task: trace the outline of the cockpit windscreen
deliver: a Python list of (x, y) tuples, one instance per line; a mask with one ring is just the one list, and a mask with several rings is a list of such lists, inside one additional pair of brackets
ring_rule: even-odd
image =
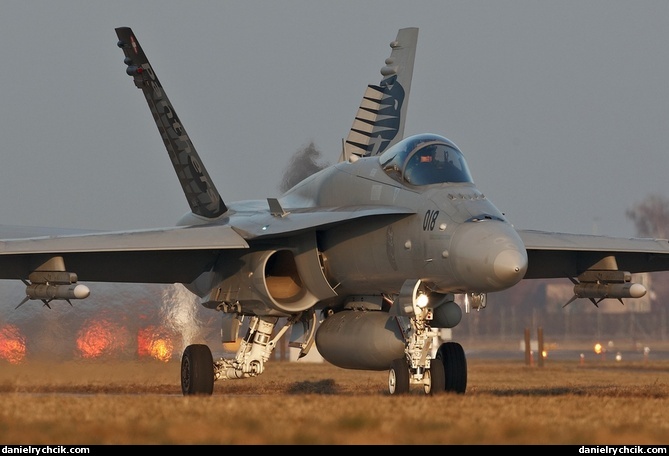
[(408, 137), (393, 146), (378, 157), (384, 171), (395, 180), (415, 186), (421, 186), (442, 183), (453, 183), (472, 182), (472, 178), (463, 155), (454, 143), (441, 136), (429, 134)]

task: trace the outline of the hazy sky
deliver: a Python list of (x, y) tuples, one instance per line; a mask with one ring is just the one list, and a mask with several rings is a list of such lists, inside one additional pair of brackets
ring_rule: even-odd
[(335, 163), (367, 84), (380, 82), (380, 68), (400, 27), (420, 27), (406, 133), (440, 133), (461, 146), (478, 187), (520, 228), (630, 236), (636, 232), (624, 212), (654, 192), (669, 197), (669, 11), (668, 1), (558, 1), (277, 1), (58, 1), (0, 2), (0, 134), (3, 154), (0, 169), (0, 223), (105, 229), (145, 228), (172, 225), (189, 209), (142, 94), (125, 73), (122, 51), (116, 46), (115, 26), (132, 26), (225, 202), (278, 196), (282, 174), (292, 155), (313, 141), (325, 160)]

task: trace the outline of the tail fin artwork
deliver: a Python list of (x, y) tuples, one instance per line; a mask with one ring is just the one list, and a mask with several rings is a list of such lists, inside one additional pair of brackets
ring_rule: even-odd
[(205, 218), (214, 219), (225, 213), (227, 209), (204, 166), (165, 92), (139, 43), (131, 29), (127, 27), (115, 28), (119, 40), (117, 45), (124, 51), (127, 74), (133, 77), (135, 85), (143, 91), (146, 99), (180, 182), (192, 213)]
[(390, 43), (392, 51), (381, 70), (383, 78), (379, 85), (369, 85), (366, 90), (352, 126), (348, 136), (344, 143), (340, 162), (367, 156), (377, 155), (403, 138), (404, 129), (418, 35), (418, 28), (405, 28), (399, 30), (396, 40)]

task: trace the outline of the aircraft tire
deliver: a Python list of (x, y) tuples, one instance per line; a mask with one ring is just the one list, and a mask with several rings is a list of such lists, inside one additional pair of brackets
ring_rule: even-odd
[(405, 358), (398, 358), (392, 361), (389, 373), (389, 378), (388, 382), (390, 395), (394, 395), (405, 394), (409, 392), (410, 386), (410, 382), (408, 366)]
[(210, 395), (213, 393), (214, 379), (214, 365), (211, 351), (207, 345), (201, 344), (194, 344), (186, 347), (183, 354), (181, 364), (181, 385), (183, 395)]
[(454, 392), (460, 394), (464, 394), (466, 390), (467, 380), (467, 366), (465, 353), (461, 345), (455, 342), (445, 342), (439, 348), (437, 352), (436, 359), (441, 361), (443, 364), (445, 377), (444, 388), (446, 392)]
[(440, 394), (445, 392), (445, 370), (444, 365), (441, 359), (432, 359), (430, 366), (431, 366), (428, 372), (429, 377), (429, 383), (425, 385), (425, 393), (428, 395), (435, 395)]

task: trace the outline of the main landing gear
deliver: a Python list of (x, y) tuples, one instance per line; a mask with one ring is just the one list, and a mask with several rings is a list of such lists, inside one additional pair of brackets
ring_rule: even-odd
[(315, 323), (315, 313), (311, 311), (303, 314), (298, 314), (290, 319), (273, 335), (279, 317), (255, 316), (250, 318), (248, 330), (245, 337), (240, 341), (240, 346), (235, 357), (231, 359), (220, 359), (214, 362), (211, 350), (207, 345), (195, 344), (187, 346), (182, 355), (181, 368), (181, 378), (182, 394), (187, 395), (209, 395), (213, 394), (214, 381), (224, 379), (237, 379), (255, 377), (263, 373), (265, 364), (268, 360), (279, 339), (294, 325), (303, 332), (303, 337), (290, 343), (291, 347), (300, 348), (300, 357), (306, 355), (313, 342)]
[(211, 395), (213, 391), (215, 377), (214, 376), (214, 366), (213, 357), (211, 351), (207, 345), (195, 344), (186, 347), (183, 354), (181, 364), (181, 383), (183, 395)]

